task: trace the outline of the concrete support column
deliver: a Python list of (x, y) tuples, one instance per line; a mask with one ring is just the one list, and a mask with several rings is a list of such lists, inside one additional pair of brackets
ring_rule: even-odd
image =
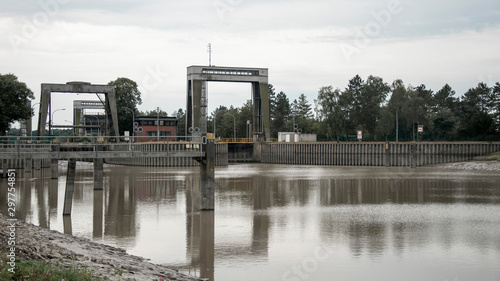
[(201, 200), (201, 210), (214, 210), (214, 196), (215, 198), (214, 189), (215, 153), (215, 144), (213, 140), (208, 140), (204, 146), (204, 150), (206, 154), (205, 158), (200, 161), (200, 178)]
[(93, 238), (102, 238), (103, 230), (103, 200), (104, 196), (102, 190), (96, 190), (95, 192), (94, 190), (93, 205)]
[(99, 159), (94, 159), (93, 163), (94, 165), (94, 190), (103, 190), (103, 159), (101, 158), (97, 158)]
[[(102, 190), (103, 188), (103, 158), (97, 158), (93, 160), (94, 168), (94, 190)], [(96, 149), (96, 153), (98, 153), (103, 150), (103, 145), (101, 144), (96, 144), (95, 149)]]
[(72, 232), (72, 223), (71, 216), (63, 216), (63, 228), (64, 234), (70, 235), (74, 234)]
[(65, 198), (64, 202), (63, 215), (71, 215), (72, 204), (74, 191), (74, 185), (76, 169), (76, 159), (69, 159), (68, 161), (67, 176), (66, 183)]

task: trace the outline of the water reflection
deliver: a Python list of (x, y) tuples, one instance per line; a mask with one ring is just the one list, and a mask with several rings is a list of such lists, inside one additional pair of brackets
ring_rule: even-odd
[[(480, 280), (497, 280), (500, 275), (500, 229), (500, 189), (498, 185), (500, 176), (487, 172), (439, 171), (432, 169), (282, 166), (278, 165), (237, 165), (216, 169), (216, 211), (197, 211), (195, 202), (199, 199), (199, 175), (196, 168), (170, 169), (109, 166), (105, 170), (104, 190), (93, 191), (92, 166), (79, 164), (76, 175), (73, 215), (63, 219), (62, 212), (65, 177), (50, 181), (50, 173), (46, 174), (42, 170), (18, 176), (18, 207), (17, 218), (63, 232), (90, 238), (100, 242), (126, 248), (130, 253), (143, 256), (210, 280), (286, 280), (288, 269), (312, 258), (318, 245), (329, 251), (327, 266), (319, 266), (297, 280), (328, 280), (332, 279), (367, 280), (377, 279), (434, 280), (454, 279), (455, 274), (471, 274)], [(0, 200), (6, 200), (6, 189), (1, 188)], [(3, 204), (1, 210), (4, 214), (7, 208)]]

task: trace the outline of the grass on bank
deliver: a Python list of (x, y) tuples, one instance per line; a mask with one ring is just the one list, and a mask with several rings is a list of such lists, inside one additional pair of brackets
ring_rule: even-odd
[(479, 161), (500, 161), (500, 151), (494, 153), (482, 156), (478, 156), (474, 158), (474, 160)]
[(79, 268), (58, 268), (45, 262), (16, 260), (14, 273), (8, 271), (11, 267), (6, 259), (6, 253), (1, 253), (2, 261), (0, 264), (0, 280), (28, 281), (59, 281), (63, 280), (68, 281), (86, 281), (103, 280), (93, 276), (91, 270)]

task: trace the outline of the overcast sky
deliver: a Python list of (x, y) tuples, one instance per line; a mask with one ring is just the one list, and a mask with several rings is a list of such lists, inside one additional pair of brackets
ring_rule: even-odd
[[(291, 101), (304, 92), (312, 104), (320, 87), (330, 85), (344, 90), (350, 78), (358, 74), (364, 79), (369, 75), (379, 76), (389, 83), (396, 79), (415, 86), (422, 84), (437, 92), (446, 82), (460, 95), (483, 80), (490, 85), (500, 80), (500, 0), (461, 1), (457, 0), (369, 0), (320, 0), (316, 1), (260, 0), (190, 0), (186, 1), (148, 0), (62, 0), (14, 1), (0, 0), (0, 74), (13, 73), (35, 93), (36, 103), (40, 99), (40, 83), (65, 83), (69, 81), (86, 81), (95, 84), (105, 84), (119, 77), (126, 77), (138, 82), (144, 103), (138, 109), (151, 110), (158, 106), (170, 114), (179, 108), (185, 108), (186, 84), (186, 68), (191, 65), (208, 65), (207, 44), (212, 44), (212, 64), (219, 66), (263, 67), (269, 69), (269, 81), (279, 91), (285, 92)], [(229, 83), (209, 83), (209, 112), (220, 104), (240, 107), (250, 96), (250, 84)], [(61, 124), (72, 119), (72, 99), (95, 99), (90, 95), (53, 94), (53, 109), (65, 108), (69, 109), (55, 114), (55, 124)]]

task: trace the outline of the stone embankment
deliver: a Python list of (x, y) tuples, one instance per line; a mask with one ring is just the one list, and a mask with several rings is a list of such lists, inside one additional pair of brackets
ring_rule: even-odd
[[(54, 231), (49, 230), (30, 224), (19, 221), (17, 221), (15, 234), (16, 242), (16, 259), (39, 261), (43, 261), (49, 264), (59, 267), (75, 267), (92, 270), (96, 277), (100, 277), (106, 280), (161, 280), (165, 280), (188, 281), (201, 281), (201, 279), (183, 274), (161, 265), (154, 264), (141, 257), (131, 255), (127, 254), (125, 250), (118, 248), (93, 242), (88, 239), (80, 238), (67, 235)], [(6, 217), (0, 214), (0, 242), (3, 248), (1, 252), (7, 251), (7, 242), (10, 234)]]

